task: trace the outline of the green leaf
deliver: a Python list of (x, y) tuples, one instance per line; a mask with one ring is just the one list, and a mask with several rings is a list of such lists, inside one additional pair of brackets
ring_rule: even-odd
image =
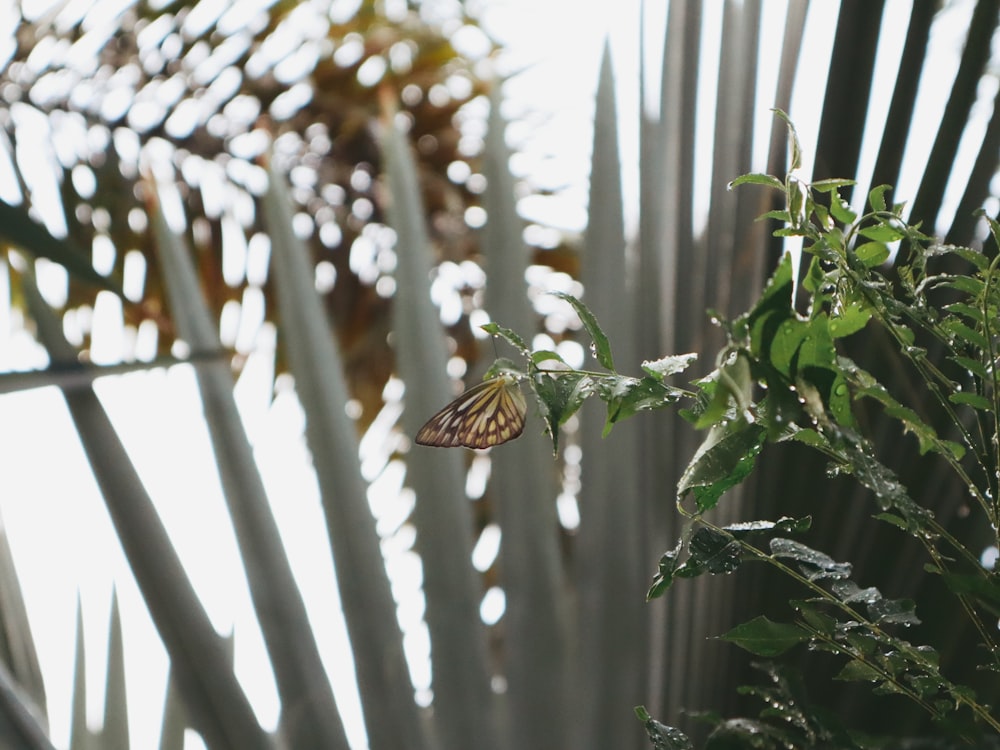
[(524, 372), (511, 360), (507, 358), (497, 358), (484, 374), (483, 380), (494, 378), (504, 373), (512, 373), (520, 378), (524, 376)]
[[(802, 237), (807, 235), (807, 232), (801, 228), (792, 226), (794, 227), (779, 228), (773, 232), (773, 237)], [(789, 222), (791, 218), (791, 214), (789, 212)]]
[(807, 272), (802, 281), (802, 285), (804, 289), (814, 295), (818, 295), (827, 283), (827, 273), (824, 271), (822, 261), (818, 256), (814, 255), (811, 259)]
[(829, 323), (829, 332), (833, 338), (843, 338), (863, 329), (871, 318), (872, 313), (870, 308), (858, 302), (854, 302), (838, 310), (836, 316), (831, 316)]
[(614, 424), (640, 411), (658, 409), (678, 401), (686, 393), (681, 389), (668, 385), (656, 378), (648, 376), (640, 379), (622, 376), (608, 378), (602, 378), (596, 382), (596, 388), (601, 398), (607, 402), (608, 412), (603, 435), (609, 434)]
[(855, 659), (847, 663), (833, 679), (840, 681), (853, 681), (876, 682), (884, 678), (884, 674), (872, 666), (864, 662)]
[(991, 401), (985, 397), (975, 393), (963, 392), (957, 392), (949, 395), (948, 400), (953, 403), (970, 406), (978, 410), (986, 412), (991, 412), (993, 407)]
[(851, 573), (851, 564), (838, 562), (824, 553), (813, 549), (797, 541), (784, 538), (776, 538), (771, 540), (770, 546), (771, 554), (776, 558), (792, 559), (799, 563), (801, 569), (809, 580), (834, 579), (843, 579), (849, 577)]
[(779, 190), (784, 190), (784, 183), (777, 178), (770, 175), (757, 173), (749, 173), (737, 177), (728, 184), (727, 189), (731, 189), (740, 185), (747, 184), (752, 184), (763, 185), (775, 188)]
[(569, 294), (557, 291), (549, 293), (566, 301), (573, 307), (592, 340), (592, 353), (600, 364), (609, 370), (614, 371), (614, 365), (609, 341), (592, 312), (577, 298)]
[(874, 621), (881, 623), (890, 624), (919, 625), (920, 621), (915, 612), (915, 604), (912, 600), (906, 599), (893, 600), (887, 599), (880, 599), (868, 604), (869, 614)]
[(787, 210), (770, 210), (758, 216), (756, 220), (760, 221), (768, 219), (775, 219), (785, 223), (789, 223), (791, 216)]
[(932, 514), (912, 500), (894, 473), (875, 458), (873, 448), (866, 442), (861, 442), (845, 451), (851, 471), (863, 485), (874, 492), (876, 501), (882, 510), (894, 508), (900, 512), (906, 520), (910, 531), (923, 529)]
[(865, 227), (859, 230), (859, 234), (871, 240), (879, 242), (893, 242), (902, 239), (905, 235), (900, 229), (884, 223), (880, 223), (873, 226)]
[(955, 356), (950, 358), (957, 364), (965, 369), (971, 374), (976, 376), (985, 381), (989, 380), (990, 376), (986, 367), (981, 361), (961, 356)]
[(830, 328), (830, 319), (824, 314), (819, 314), (810, 321), (801, 341), (798, 353), (797, 372), (802, 373), (804, 369), (812, 367), (826, 369), (834, 367), (836, 363), (836, 353)]
[(865, 267), (872, 268), (882, 265), (889, 257), (890, 253), (888, 246), (881, 242), (868, 242), (860, 245), (853, 251), (855, 256)]
[(808, 220), (809, 214), (812, 209), (808, 194), (808, 187), (796, 177), (789, 175), (786, 186), (786, 197), (793, 228), (802, 228)]
[(954, 318), (950, 318), (942, 322), (942, 326), (950, 333), (957, 337), (962, 339), (978, 351), (985, 352), (989, 350), (989, 344), (985, 336), (980, 332), (973, 329), (959, 320)]
[(885, 192), (891, 190), (891, 186), (883, 184), (871, 189), (869, 193), (869, 203), (874, 211), (879, 212), (886, 212)]
[[(945, 306), (944, 309), (952, 313), (966, 317), (969, 320), (975, 325), (980, 326), (984, 324), (983, 310), (979, 307), (961, 302), (957, 302)], [(954, 288), (954, 285), (948, 284), (942, 284), (941, 286)]]
[[(902, 423), (904, 431), (915, 435), (919, 442), (919, 449), (921, 454), (933, 451), (960, 458), (964, 453), (964, 448), (958, 444), (940, 440), (934, 428), (921, 420), (919, 416), (911, 409), (902, 405), (871, 375), (845, 358), (840, 358), (844, 371), (847, 371), (854, 382), (860, 385), (856, 392), (858, 397), (870, 398), (882, 403), (886, 414)], [(955, 453), (956, 447), (959, 452)]]
[(736, 570), (742, 562), (742, 546), (730, 535), (721, 533), (709, 528), (699, 528), (694, 534), (688, 544), (690, 559), (685, 565), (714, 574), (727, 574)]
[(829, 193), (838, 190), (842, 187), (849, 187), (855, 185), (856, 181), (848, 179), (836, 178), (828, 178), (813, 182), (809, 185), (814, 191), (822, 193)]
[(774, 273), (768, 281), (758, 301), (751, 310), (737, 322), (745, 324), (751, 335), (751, 350), (756, 354), (766, 356), (765, 344), (770, 338), (774, 329), (795, 313), (791, 308), (793, 284), (790, 253), (785, 253)]
[(734, 411), (743, 418), (750, 412), (752, 391), (754, 384), (749, 360), (745, 353), (733, 352), (718, 369), (697, 383), (701, 392), (710, 397), (695, 422), (695, 427), (701, 429), (732, 420)]
[(675, 548), (664, 553), (658, 563), (658, 570), (646, 595), (646, 602), (662, 596), (673, 583), (677, 569), (681, 566), (680, 557), (684, 542), (678, 542)]
[(857, 630), (848, 632), (843, 635), (843, 640), (853, 649), (857, 652), (865, 656), (869, 656), (875, 653), (879, 646), (878, 638), (869, 631), (865, 630)]
[(794, 431), (791, 435), (791, 439), (809, 447), (826, 452), (830, 447), (830, 443), (827, 438), (815, 430), (810, 428), (801, 428)]
[(553, 455), (558, 453), (559, 428), (579, 409), (582, 403), (593, 391), (593, 382), (589, 375), (570, 371), (554, 375), (538, 373), (531, 378), (530, 382), (536, 395), (545, 424), (553, 443)]
[(789, 318), (775, 331), (770, 343), (769, 359), (771, 363), (779, 373), (788, 377), (793, 376), (793, 364), (803, 342), (810, 330), (810, 324), (801, 320)]
[(524, 354), (528, 355), (530, 351), (527, 345), (518, 333), (508, 328), (498, 325), (497, 323), (491, 322), (481, 326), (481, 329), (494, 336), (498, 336), (505, 340)]
[(669, 376), (683, 371), (689, 367), (699, 356), (695, 353), (688, 353), (688, 354), (668, 356), (654, 361), (645, 361), (641, 363), (642, 369), (651, 376), (658, 380), (662, 380)]
[(882, 513), (878, 513), (873, 517), (877, 519), (893, 525), (902, 530), (908, 530), (908, 526), (905, 519), (893, 513), (884, 512)]
[(777, 521), (760, 520), (756, 521), (740, 522), (728, 525), (722, 528), (737, 538), (744, 538), (758, 532), (775, 531), (783, 533), (803, 533), (809, 530), (812, 520), (810, 515), (799, 518), (782, 517)]
[(682, 499), (689, 492), (693, 492), (699, 512), (704, 512), (715, 505), (725, 491), (743, 481), (753, 469), (756, 457), (762, 448), (766, 433), (764, 429), (756, 425), (748, 425), (740, 419), (712, 427), (705, 440), (696, 452), (678, 483), (678, 498)]
[(979, 278), (970, 276), (940, 275), (931, 279), (937, 286), (955, 289), (963, 292), (974, 298), (978, 299), (982, 295), (985, 290), (985, 281)]
[(556, 352), (549, 350), (536, 350), (531, 352), (530, 357), (531, 364), (538, 365), (544, 362), (552, 361), (556, 361), (564, 365), (566, 364), (562, 356)]
[(634, 709), (636, 715), (643, 723), (649, 738), (655, 750), (693, 750), (693, 745), (689, 738), (676, 728), (668, 726), (657, 721), (650, 716), (644, 707), (640, 706)]
[(933, 249), (937, 252), (947, 252), (958, 256), (969, 262), (979, 271), (986, 271), (990, 264), (990, 259), (981, 252), (972, 248), (950, 245), (936, 245)]
[[(857, 218), (857, 214), (851, 209), (849, 204), (838, 192), (834, 192), (837, 187), (831, 187), (830, 204), (830, 213), (835, 219), (845, 225), (852, 224)], [(817, 189), (817, 183), (813, 183), (811, 187), (815, 190)]]
[(830, 412), (838, 424), (847, 427), (855, 426), (855, 421), (851, 406), (851, 392), (846, 380), (841, 373), (836, 373), (829, 391), (828, 398)]
[(831, 592), (835, 594), (840, 601), (848, 604), (861, 603), (869, 604), (884, 598), (879, 590), (874, 587), (869, 587), (862, 589), (852, 580), (849, 579), (845, 580), (838, 580), (831, 583), (830, 588)]
[(816, 632), (829, 637), (833, 637), (837, 629), (837, 620), (834, 618), (820, 611), (809, 602), (797, 601), (793, 604), (799, 612), (806, 624)]
[(772, 108), (774, 114), (785, 123), (788, 133), (788, 140), (791, 153), (791, 158), (788, 167), (788, 172), (793, 172), (801, 167), (802, 160), (800, 143), (795, 128), (787, 114), (782, 110), (778, 108)]
[(783, 623), (775, 622), (764, 616), (758, 616), (752, 620), (737, 626), (719, 638), (728, 641), (753, 654), (768, 658), (779, 656), (795, 646), (810, 640), (811, 636), (809, 632), (800, 626), (793, 623)]

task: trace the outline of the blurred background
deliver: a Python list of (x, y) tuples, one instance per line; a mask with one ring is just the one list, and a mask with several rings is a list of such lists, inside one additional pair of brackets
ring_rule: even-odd
[[(511, 350), (478, 329), (493, 320), (578, 367), (595, 368), (573, 310), (547, 290), (581, 295), (608, 331), (622, 373), (668, 353), (699, 352), (691, 378), (710, 372), (722, 337), (707, 311), (731, 318), (748, 308), (784, 249), (755, 218), (775, 197), (752, 186), (727, 192), (728, 181), (751, 170), (784, 175), (787, 137), (770, 108), (787, 110), (803, 138), (803, 178), (856, 177), (850, 203), (860, 209), (870, 186), (888, 183), (910, 219), (948, 242), (981, 247), (986, 232), (974, 209), (997, 210), (997, 1), (638, 0), (614, 4), (565, 0), (372, 0), (145, 2), (122, 0), (21, 1), (0, 10), (0, 233), (5, 249), (0, 275), (0, 745), (13, 748), (579, 748), (646, 747), (634, 705), (698, 734), (689, 711), (749, 712), (735, 686), (756, 680), (742, 656), (711, 638), (760, 611), (785, 612), (789, 595), (752, 575), (691, 582), (648, 606), (643, 598), (659, 557), (679, 535), (673, 488), (701, 438), (672, 413), (640, 414), (601, 441), (602, 413), (591, 403), (565, 427), (556, 458), (532, 406), (524, 438), (485, 453), (412, 446), (411, 437), (427, 418)], [(843, 480), (824, 483), (822, 463), (783, 447), (722, 504), (726, 520), (814, 514), (813, 546), (855, 563), (856, 578), (896, 598), (925, 592), (918, 552), (870, 525), (871, 500)], [(961, 537), (976, 533), (962, 489), (911, 457), (915, 446), (878, 432), (886, 463)], [(923, 720), (900, 704), (833, 687), (820, 661), (810, 695), (859, 728), (920, 735)], [(972, 674), (976, 661), (942, 613), (917, 611), (955, 670)], [(863, 341), (857, 351), (878, 357), (878, 341)]]

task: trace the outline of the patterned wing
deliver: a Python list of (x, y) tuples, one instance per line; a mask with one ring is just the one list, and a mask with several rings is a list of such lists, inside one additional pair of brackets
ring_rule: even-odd
[(470, 448), (482, 449), (502, 444), (519, 436), (523, 430), (527, 406), (516, 377), (509, 375), (503, 375), (481, 383), (468, 390), (437, 413), (421, 428), (416, 437), (417, 444), (440, 447), (464, 446)]

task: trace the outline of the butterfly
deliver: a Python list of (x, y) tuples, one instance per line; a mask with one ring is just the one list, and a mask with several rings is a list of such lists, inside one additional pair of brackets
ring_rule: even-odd
[(440, 447), (464, 446), (470, 448), (483, 449), (502, 444), (519, 436), (524, 428), (527, 404), (518, 384), (519, 379), (515, 374), (505, 373), (485, 381), (469, 389), (430, 418), (416, 435), (416, 444)]

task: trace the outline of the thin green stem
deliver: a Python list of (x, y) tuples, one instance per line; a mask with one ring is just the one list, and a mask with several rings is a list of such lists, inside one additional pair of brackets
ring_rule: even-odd
[[(993, 467), (1000, 467), (1000, 447), (997, 443), (996, 436), (1000, 434), (1000, 391), (997, 387), (996, 370), (997, 355), (995, 350), (991, 328), (990, 302), (993, 283), (1000, 259), (999, 253), (989, 265), (986, 275), (981, 303), (981, 310), (988, 357), (988, 366), (987, 373), (991, 379), (991, 393), (993, 425)], [(987, 470), (985, 476), (992, 489), (993, 526), (995, 531), (995, 539), (1000, 540), (1000, 529), (997, 529), (997, 520), (1000, 516), (1000, 491), (998, 491), (998, 477)]]

